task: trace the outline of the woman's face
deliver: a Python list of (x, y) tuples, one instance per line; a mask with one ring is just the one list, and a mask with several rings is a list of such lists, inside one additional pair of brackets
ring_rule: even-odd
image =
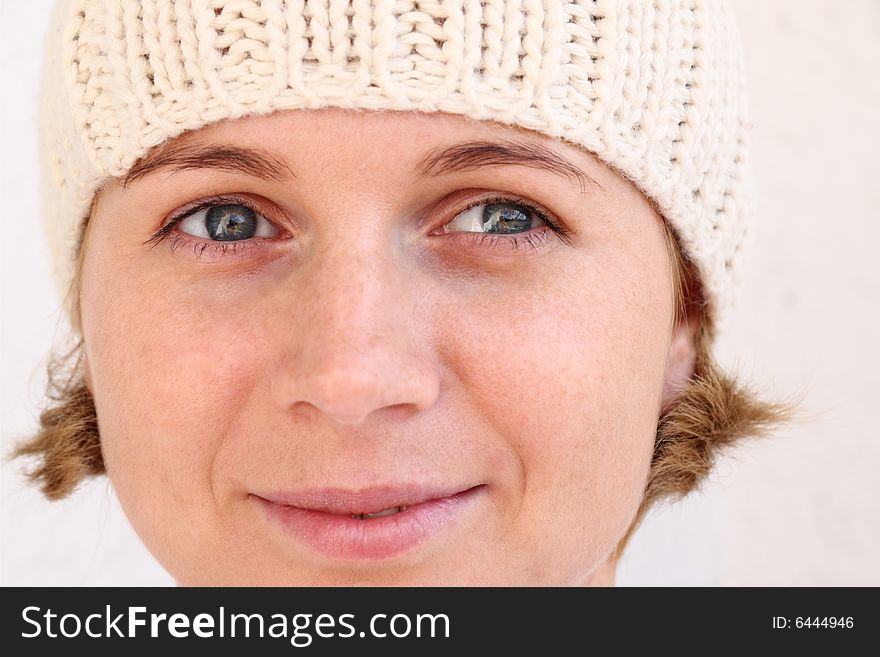
[(614, 582), (610, 554), (637, 511), (648, 474), (658, 415), (676, 380), (687, 376), (672, 319), (672, 270), (661, 223), (642, 194), (583, 150), (523, 130), (441, 114), (351, 112), (327, 109), (237, 120), (190, 133), (143, 160), (125, 183), (116, 180), (101, 192), (90, 223), (82, 274), (82, 316), (88, 384), (96, 402), (106, 467), (124, 510), (147, 547), (180, 584), (602, 584)]

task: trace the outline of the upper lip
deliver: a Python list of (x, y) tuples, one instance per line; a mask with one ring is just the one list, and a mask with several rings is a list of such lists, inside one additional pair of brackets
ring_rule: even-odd
[(276, 505), (342, 515), (375, 513), (395, 507), (410, 506), (433, 500), (447, 498), (477, 487), (473, 485), (451, 487), (447, 486), (426, 486), (413, 484), (376, 486), (355, 490), (340, 488), (318, 488), (260, 493), (252, 493), (257, 497)]

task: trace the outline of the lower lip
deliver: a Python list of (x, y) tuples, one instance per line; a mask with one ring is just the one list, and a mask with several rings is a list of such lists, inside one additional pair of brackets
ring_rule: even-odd
[(465, 509), (485, 486), (478, 486), (448, 497), (431, 500), (410, 506), (394, 515), (364, 519), (276, 504), (261, 497), (254, 496), (270, 517), (298, 541), (324, 555), (336, 559), (371, 561), (391, 559), (414, 549), (442, 531), (452, 527)]

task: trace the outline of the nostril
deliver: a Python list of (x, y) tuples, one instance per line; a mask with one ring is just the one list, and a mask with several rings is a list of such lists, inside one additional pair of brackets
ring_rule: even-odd
[(309, 401), (329, 415), (333, 416), (343, 423), (356, 423), (374, 409), (385, 405), (387, 384), (381, 371), (377, 368), (372, 371), (362, 368), (338, 368), (330, 372), (316, 375), (311, 385)]
[(290, 378), (287, 382), (290, 389), (283, 396), (285, 407), (291, 409), (304, 404), (312, 407), (326, 417), (337, 423), (345, 425), (357, 425), (362, 423), (372, 414), (381, 409), (423, 408), (432, 405), (437, 385), (431, 381), (433, 374), (428, 372), (421, 376), (404, 375), (400, 368), (377, 366), (371, 369), (365, 368), (337, 367), (332, 370), (314, 371), (299, 379)]

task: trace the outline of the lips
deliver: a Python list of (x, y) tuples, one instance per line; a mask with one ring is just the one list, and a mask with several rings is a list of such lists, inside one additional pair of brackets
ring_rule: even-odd
[(326, 557), (344, 560), (382, 560), (397, 557), (416, 548), (436, 536), (451, 531), (465, 512), (484, 491), (485, 485), (466, 487), (381, 486), (355, 491), (335, 488), (255, 494), (251, 495), (277, 529), (281, 529), (285, 536)]

